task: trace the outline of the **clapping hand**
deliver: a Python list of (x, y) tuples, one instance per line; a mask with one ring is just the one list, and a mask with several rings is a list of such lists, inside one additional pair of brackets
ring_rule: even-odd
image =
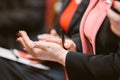
[(55, 61), (60, 63), (64, 65), (65, 65), (65, 62), (66, 54), (69, 52), (63, 48), (58, 44), (51, 42), (47, 42), (43, 40), (35, 41), (35, 42), (31, 40), (30, 39), (25, 31), (20, 31), (19, 33), (20, 35), (18, 39), (17, 40), (22, 44), (24, 48), (29, 54), (38, 59), (45, 60)]
[[(40, 40), (44, 40), (48, 42), (53, 42), (58, 44), (62, 46), (63, 46), (61, 37), (60, 37), (54, 29), (53, 28), (50, 32), (50, 34), (46, 34), (38, 35), (38, 39)], [(65, 38), (64, 47), (68, 50), (76, 51), (76, 46), (74, 42), (70, 39), (69, 38)]]
[[(113, 3), (113, 7), (116, 8), (114, 9), (118, 11), (116, 12), (111, 9), (107, 10), (107, 14), (109, 18), (111, 26), (111, 30), (118, 36), (120, 37), (120, 1), (114, 1)], [(117, 12), (118, 12), (118, 13), (117, 14)]]

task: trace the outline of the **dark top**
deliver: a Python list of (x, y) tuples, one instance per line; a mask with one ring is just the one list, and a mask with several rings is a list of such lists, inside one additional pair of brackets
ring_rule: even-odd
[(110, 28), (110, 24), (108, 18), (109, 17), (106, 17), (99, 30), (97, 34), (96, 41), (96, 55), (86, 55), (81, 53), (75, 52), (70, 51), (67, 55), (66, 60), (66, 67), (68, 74), (70, 80), (119, 80), (120, 68), (120, 61), (119, 63), (120, 57), (120, 50), (119, 45), (120, 47), (119, 38), (119, 37), (114, 34), (111, 30)]
[[(79, 35), (79, 27), (81, 19), (84, 13), (84, 11), (87, 7), (87, 5), (84, 6), (83, 5), (85, 4), (86, 4), (90, 3), (87, 1), (82, 2), (82, 5), (80, 3), (80, 5), (79, 5), (75, 13), (74, 14), (73, 18), (70, 23), (68, 30), (66, 33), (64, 33), (66, 37), (70, 38), (76, 43), (77, 47), (77, 51), (81, 52), (81, 44), (79, 40), (80, 40)], [(62, 14), (66, 8), (67, 6), (70, 2), (70, 0), (64, 0), (63, 4), (62, 9), (57, 18), (56, 23), (53, 27), (55, 30), (56, 28), (56, 30), (60, 36), (61, 33), (60, 28), (61, 28), (60, 21), (59, 21)], [(54, 67), (58, 68), (59, 64), (61, 68), (61, 64), (54, 62), (48, 61), (43, 64), (48, 65), (54, 68), (56, 68)], [(83, 6), (83, 8), (84, 9), (80, 9), (81, 5), (82, 7)]]
[[(79, 28), (80, 22), (83, 16), (85, 9), (86, 11), (87, 5), (88, 4), (90, 3), (87, 1), (82, 1), (81, 4), (80, 3), (76, 11), (77, 12), (75, 12), (73, 17), (68, 28), (67, 32), (64, 32), (65, 36), (72, 39), (76, 44), (77, 46), (77, 51), (80, 51), (81, 53), (81, 44), (79, 40), (80, 40), (79, 35)], [(60, 36), (61, 33), (60, 28), (61, 28), (60, 21), (59, 22), (61, 14), (63, 13), (68, 4), (69, 4), (70, 0), (65, 0), (63, 6), (62, 10), (59, 16), (58, 15), (58, 19), (55, 25), (54, 26), (54, 27)], [(82, 6), (82, 10), (81, 8)]]

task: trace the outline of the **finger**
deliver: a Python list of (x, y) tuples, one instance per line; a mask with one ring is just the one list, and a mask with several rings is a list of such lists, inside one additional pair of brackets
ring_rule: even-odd
[(30, 50), (26, 45), (21, 37), (16, 40), (19, 41), (22, 45), (24, 50), (30, 53), (31, 51)]
[(119, 23), (120, 19), (120, 15), (113, 11), (112, 9), (108, 9), (107, 12), (107, 14), (110, 20), (114, 21)]
[(22, 45), (24, 50), (30, 53), (30, 50), (26, 45), (21, 37), (16, 39), (18, 40), (16, 41), (19, 41)]
[(69, 49), (73, 46), (73, 42), (71, 40), (67, 39), (66, 38), (65, 45), (64, 43), (65, 48)]
[(34, 44), (33, 43), (30, 39), (25, 31), (19, 31), (19, 33), (20, 33), (22, 37), (21, 37), (24, 44), (25, 48), (24, 48), (28, 53), (33, 55), (33, 48)]
[(34, 48), (38, 48), (42, 50), (40, 51), (45, 50), (48, 48), (49, 48), (50, 43), (49, 45), (48, 42), (42, 41), (37, 41), (39, 42), (34, 42)]
[(32, 47), (32, 45), (33, 47), (32, 42), (25, 31), (19, 31), (20, 35), (21, 34), (24, 44), (28, 47)]
[(21, 35), (20, 30), (17, 34), (18, 38), (17, 37), (17, 41), (21, 43), (21, 44), (24, 48), (24, 51), (26, 46), (22, 38), (22, 33)]
[(56, 43), (60, 45), (62, 45), (62, 40), (59, 38), (49, 38), (44, 41), (48, 42), (51, 42)]
[(36, 63), (41, 62), (43, 61), (41, 60), (36, 58), (30, 55), (28, 55), (24, 58), (31, 60), (32, 61), (38, 62)]
[(71, 46), (70, 44), (66, 43), (64, 44), (65, 48), (69, 49)]
[(30, 55), (26, 55), (25, 58), (29, 60), (30, 60), (31, 63), (41, 63), (43, 61), (41, 60), (36, 58)]
[(113, 4), (114, 8), (120, 13), (120, 2), (118, 1), (114, 1)]
[(35, 58), (31, 55), (27, 54), (27, 55), (24, 57), (28, 59)]
[(30, 41), (30, 40), (26, 32), (24, 31), (19, 31), (19, 34), (21, 34), (21, 37), (26, 41)]
[(22, 38), (20, 37), (16, 39), (18, 40), (17, 41), (21, 43), (24, 48), (26, 47), (26, 46)]

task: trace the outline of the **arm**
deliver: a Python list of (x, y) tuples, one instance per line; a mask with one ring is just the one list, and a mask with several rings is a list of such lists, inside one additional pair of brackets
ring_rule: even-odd
[[(117, 80), (120, 74), (120, 61), (119, 63), (120, 59), (120, 44), (119, 42), (119, 47), (117, 51), (114, 53), (109, 53), (109, 55), (103, 55), (103, 53), (100, 54), (102, 55), (89, 55), (76, 53), (76, 55), (74, 52), (70, 52), (67, 54), (66, 61), (66, 65), (68, 74), (71, 80), (82, 79), (88, 79), (86, 80), (90, 79), (95, 80), (93, 79), (98, 80)], [(119, 14), (117, 14), (111, 10), (109, 10), (108, 15), (110, 19), (111, 24), (111, 26), (112, 24), (111, 29), (113, 28), (117, 30), (118, 31), (113, 30), (114, 34), (115, 33), (117, 32), (116, 36), (120, 32), (119, 28), (120, 24), (119, 26)], [(118, 4), (117, 2), (116, 4)], [(119, 6), (118, 8), (120, 8)]]
[(54, 43), (42, 41), (36, 42), (31, 41), (25, 32), (21, 32), (21, 31), (19, 32), (23, 35), (17, 39), (23, 44), (23, 45), (26, 51), (31, 55), (37, 58), (38, 59), (53, 61), (58, 62), (65, 66), (66, 66), (69, 77), (74, 80), (83, 79), (81, 78), (85, 79), (85, 78), (94, 80), (95, 79), (100, 79), (104, 80), (105, 79), (107, 80), (112, 78), (117, 78), (120, 72), (120, 61), (119, 63), (120, 57), (120, 47), (118, 51), (119, 52), (108, 54), (110, 55), (88, 55), (82, 54), (75, 52), (65, 50), (59, 45)]
[(69, 76), (71, 80), (75, 79), (74, 80), (80, 79), (84, 78), (83, 79), (87, 78), (88, 79), (98, 79), (105, 80), (103, 79), (109, 80), (109, 79), (111, 80), (111, 78), (114, 79), (112, 78), (118, 77), (118, 76), (120, 72), (120, 58), (119, 54), (120, 56), (120, 51), (119, 51), (115, 53), (111, 53), (110, 55), (88, 55), (82, 54), (71, 52), (68, 53), (66, 59), (66, 68)]

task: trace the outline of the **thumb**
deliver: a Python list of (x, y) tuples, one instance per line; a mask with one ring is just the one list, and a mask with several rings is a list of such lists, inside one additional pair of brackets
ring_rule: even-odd
[(65, 48), (69, 49), (71, 47), (70, 44), (66, 43), (64, 43)]

